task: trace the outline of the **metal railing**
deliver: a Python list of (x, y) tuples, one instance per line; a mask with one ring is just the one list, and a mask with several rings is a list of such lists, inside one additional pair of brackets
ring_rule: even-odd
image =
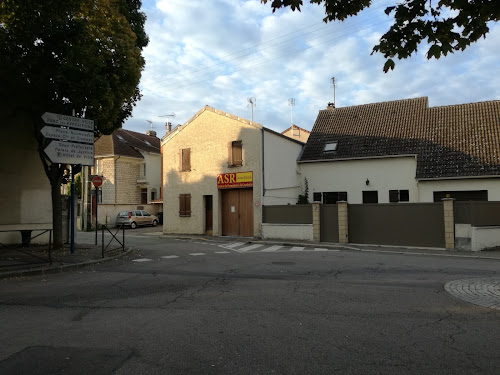
[[(121, 249), (123, 253), (125, 250), (125, 227), (122, 223), (122, 225), (118, 226), (116, 232), (113, 234), (111, 230), (105, 225), (101, 225), (102, 239), (102, 258), (104, 258), (106, 252), (112, 252), (110, 251)], [(104, 236), (106, 230), (112, 236), (110, 240), (106, 246), (105, 245), (105, 240)], [(112, 243), (114, 243), (115, 240), (120, 246), (109, 249), (108, 249)], [(120, 229), (122, 232), (122, 239), (120, 242), (119, 235)]]

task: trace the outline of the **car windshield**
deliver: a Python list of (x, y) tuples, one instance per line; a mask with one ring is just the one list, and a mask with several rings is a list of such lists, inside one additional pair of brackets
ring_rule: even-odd
[(145, 211), (141, 211), (144, 217), (145, 216), (151, 216), (151, 214), (149, 214), (149, 213)]

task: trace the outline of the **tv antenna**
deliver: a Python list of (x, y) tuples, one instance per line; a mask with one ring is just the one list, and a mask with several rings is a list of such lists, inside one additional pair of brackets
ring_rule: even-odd
[(253, 123), (254, 115), (253, 117), (254, 109), (255, 105), (256, 107), (256, 98), (254, 97), (248, 97), (247, 100), (249, 104), (247, 105), (250, 106), (251, 106), (251, 120)]
[(153, 131), (154, 129), (153, 121), (151, 120), (146, 120), (150, 125), (150, 130)]
[(335, 95), (335, 90), (336, 86), (335, 81), (335, 77), (332, 77), (331, 79), (333, 86), (333, 106), (335, 109), (336, 105), (335, 100), (336, 100)]
[(288, 98), (288, 104), (291, 108), (291, 124), (293, 127), (293, 108), (295, 105), (295, 100), (294, 98), (290, 98), (289, 100)]

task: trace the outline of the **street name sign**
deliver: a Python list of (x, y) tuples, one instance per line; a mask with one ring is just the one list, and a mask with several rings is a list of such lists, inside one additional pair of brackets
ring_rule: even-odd
[(65, 140), (75, 142), (94, 144), (94, 136), (93, 132), (76, 130), (72, 129), (62, 128), (50, 126), (44, 126), (41, 130), (42, 135), (47, 138), (52, 139)]
[(86, 166), (90, 166), (94, 165), (94, 147), (93, 145), (56, 141), (51, 141), (51, 143), (43, 150), (52, 163), (67, 164), (81, 164)]
[(94, 122), (93, 120), (76, 117), (46, 112), (42, 116), (42, 120), (49, 125), (63, 126), (83, 130), (90, 131), (94, 131)]

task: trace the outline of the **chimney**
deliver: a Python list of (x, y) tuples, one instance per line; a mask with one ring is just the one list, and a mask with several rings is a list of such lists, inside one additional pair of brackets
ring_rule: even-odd
[(331, 102), (328, 102), (327, 107), (328, 111), (329, 110), (335, 109), (335, 104)]
[(165, 126), (166, 128), (166, 134), (170, 133), (172, 129), (172, 124), (170, 122), (166, 122)]
[(153, 136), (151, 137), (156, 137), (157, 135), (156, 131), (152, 130), (148, 130), (147, 132), (146, 130), (146, 135)]

